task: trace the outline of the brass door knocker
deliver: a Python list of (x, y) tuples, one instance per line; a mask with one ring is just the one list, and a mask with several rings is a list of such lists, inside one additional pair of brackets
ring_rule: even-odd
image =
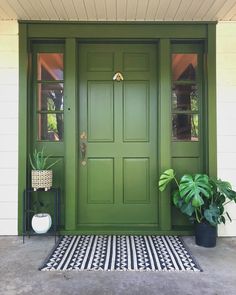
[(115, 81), (119, 81), (118, 82), (125, 80), (124, 79), (123, 75), (119, 72), (115, 73), (115, 75), (113, 76), (113, 80)]

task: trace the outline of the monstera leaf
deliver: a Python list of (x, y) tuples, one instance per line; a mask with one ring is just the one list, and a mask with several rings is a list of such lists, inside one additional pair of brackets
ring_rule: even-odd
[(218, 226), (216, 225), (221, 222), (220, 221), (219, 219), (221, 214), (219, 208), (214, 204), (209, 206), (209, 209), (206, 209), (204, 212), (204, 216), (209, 223), (214, 226)]
[(184, 200), (186, 204), (191, 203), (191, 205), (195, 208), (197, 208), (203, 205), (204, 203), (203, 197), (210, 198), (211, 194), (211, 187), (209, 183), (209, 179), (207, 175), (203, 174), (197, 174), (194, 176), (189, 175), (185, 175), (181, 178), (179, 190), (180, 190), (180, 195)]
[(164, 171), (162, 175), (160, 176), (159, 183), (159, 189), (161, 192), (165, 190), (168, 184), (173, 180), (175, 176), (174, 171), (173, 169), (169, 169), (165, 171)]
[(178, 208), (181, 208), (183, 201), (183, 200), (180, 195), (179, 192), (179, 190), (178, 190), (174, 191), (174, 192), (172, 196), (173, 196), (173, 201), (174, 205)]
[(221, 179), (215, 179), (211, 178), (210, 181), (210, 182), (213, 187), (215, 192), (220, 193), (218, 194), (222, 195), (231, 200), (234, 200), (236, 203), (236, 192), (232, 190), (232, 187), (230, 183), (226, 181), (222, 181)]
[(189, 217), (192, 216), (195, 210), (195, 209), (192, 205), (191, 203), (186, 204), (183, 199), (180, 195), (179, 190), (176, 190), (173, 194), (173, 202), (176, 207), (180, 209), (181, 212), (189, 216)]
[(181, 212), (189, 216), (189, 217), (192, 216), (195, 210), (195, 209), (191, 203), (183, 203), (182, 207), (180, 208)]

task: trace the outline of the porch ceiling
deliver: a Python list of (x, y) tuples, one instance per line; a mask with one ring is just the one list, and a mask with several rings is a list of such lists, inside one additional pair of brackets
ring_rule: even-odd
[(0, 0), (0, 20), (39, 20), (84, 21), (222, 21), (232, 21), (236, 20), (236, 0)]

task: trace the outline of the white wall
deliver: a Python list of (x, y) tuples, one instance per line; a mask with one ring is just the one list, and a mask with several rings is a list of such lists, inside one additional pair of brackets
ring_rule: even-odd
[(17, 181), (18, 175), (18, 123), (18, 23), (15, 21), (0, 21), (0, 235), (13, 235), (17, 234), (17, 210), (18, 194)]
[[(228, 180), (233, 184), (233, 188), (236, 189), (236, 22), (220, 22), (217, 26), (217, 116), (218, 162), (218, 176), (223, 180)], [(228, 211), (233, 221), (219, 227), (219, 235), (224, 236), (236, 236), (236, 205), (235, 203), (228, 207)]]

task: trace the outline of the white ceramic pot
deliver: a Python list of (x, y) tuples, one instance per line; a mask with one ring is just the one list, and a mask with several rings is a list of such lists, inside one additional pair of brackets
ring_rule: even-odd
[(47, 232), (50, 228), (52, 224), (52, 220), (50, 215), (46, 213), (37, 213), (39, 214), (35, 214), (32, 219), (32, 227), (35, 232), (39, 234), (42, 234)]

